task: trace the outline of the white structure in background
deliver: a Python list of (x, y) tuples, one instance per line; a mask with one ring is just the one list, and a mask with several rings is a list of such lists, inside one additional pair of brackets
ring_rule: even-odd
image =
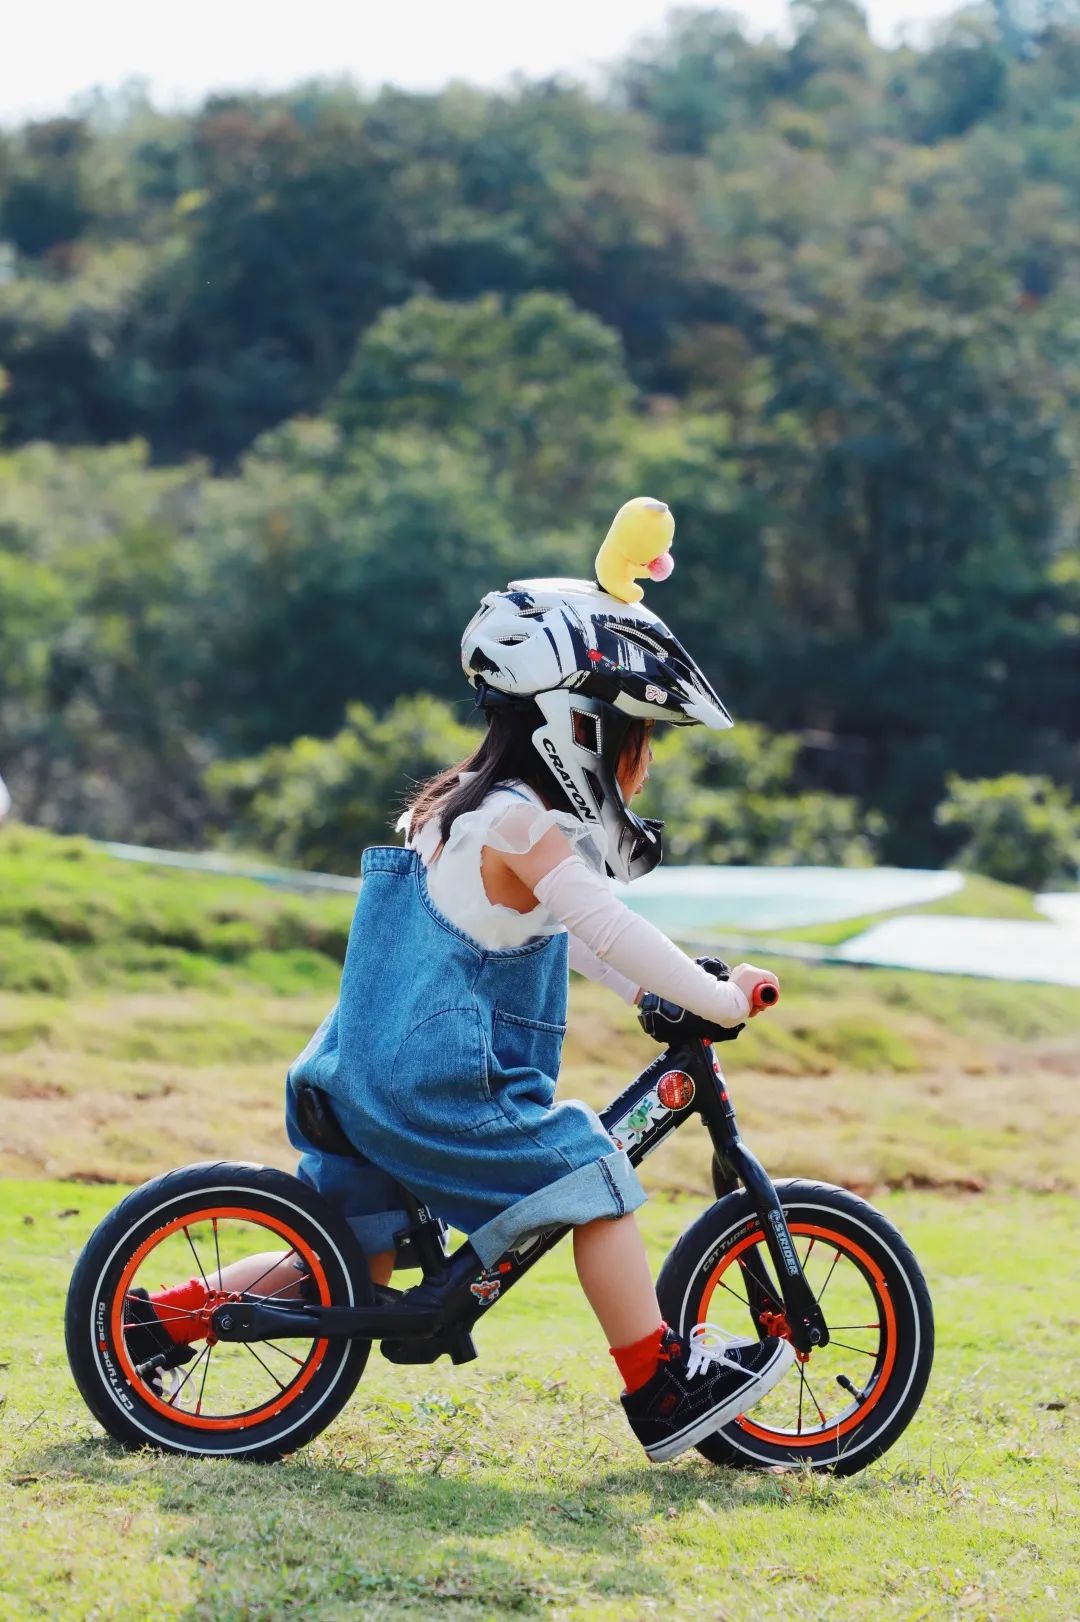
[[(720, 941), (725, 931), (747, 929), (754, 932), (844, 919), (922, 905), (958, 891), (965, 881), (962, 873), (887, 868), (839, 869), (814, 867), (716, 868), (663, 866), (629, 886), (615, 886), (622, 897), (660, 927), (683, 939)], [(835, 947), (775, 940), (761, 949), (820, 962), (841, 962), (1080, 986), (1080, 895), (1079, 891), (1038, 896), (1035, 904), (1051, 922), (1044, 923), (922, 914), (889, 918)], [(262, 867), (232, 860), (228, 855), (173, 852), (107, 842), (97, 847), (121, 859), (249, 878), (291, 889), (357, 892), (357, 878)], [(726, 941), (733, 949), (753, 951), (760, 941)]]
[(0, 822), (3, 821), (10, 807), (11, 803), (10, 795), (5, 785), (2, 777), (0, 777)]
[(831, 950), (831, 958), (853, 963), (915, 969), (930, 972), (1080, 986), (1080, 926), (1061, 924), (922, 914), (886, 920)]
[(1080, 932), (1080, 890), (1070, 892), (1045, 893), (1035, 897), (1035, 905), (1038, 911), (1057, 924)]

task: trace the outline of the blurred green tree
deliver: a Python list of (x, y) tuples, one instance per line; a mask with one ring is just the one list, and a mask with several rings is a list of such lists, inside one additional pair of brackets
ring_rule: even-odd
[(230, 843), (265, 850), (282, 861), (314, 869), (352, 874), (357, 871), (364, 846), (397, 841), (392, 829), (412, 785), (471, 752), (480, 737), (477, 731), (462, 725), (451, 708), (428, 696), (400, 699), (381, 720), (363, 703), (349, 706), (345, 726), (329, 740), (303, 737), (250, 759), (215, 765), (207, 778)]
[(954, 856), (956, 864), (1035, 891), (1054, 881), (1074, 883), (1080, 875), (1080, 810), (1066, 788), (1057, 786), (1048, 779), (1010, 774), (998, 778), (966, 781), (952, 774), (948, 780), (948, 793), (935, 812), (937, 824), (969, 836)]
[(84, 169), (91, 135), (82, 119), (58, 118), (28, 125), (7, 155), (8, 180), (0, 202), (0, 238), (9, 241), (18, 253), (32, 259), (64, 249), (82, 235), (93, 217), (86, 191)]
[(330, 403), (331, 415), (354, 436), (380, 429), (409, 428), (480, 453), (506, 506), (527, 526), (566, 523), (595, 504), (597, 488), (611, 488), (613, 456), (626, 430), (634, 391), (624, 368), (619, 336), (560, 297), (536, 292), (505, 305), (495, 294), (463, 305), (418, 298), (386, 313), (367, 330)]
[(666, 821), (665, 845), (674, 861), (723, 865), (867, 865), (873, 861), (885, 826), (880, 814), (862, 812), (854, 799), (806, 791), (800, 787), (797, 768), (800, 745), (798, 737), (770, 734), (761, 727), (745, 725), (723, 734), (674, 727), (654, 742), (654, 763), (643, 801), (648, 813)]

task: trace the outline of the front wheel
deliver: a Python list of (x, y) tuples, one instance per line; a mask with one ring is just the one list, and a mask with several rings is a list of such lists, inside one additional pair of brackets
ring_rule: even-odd
[[(829, 1345), (797, 1359), (790, 1372), (755, 1408), (699, 1443), (699, 1451), (711, 1462), (745, 1468), (800, 1466), (847, 1475), (859, 1471), (892, 1446), (910, 1422), (922, 1400), (933, 1360), (934, 1328), (930, 1295), (915, 1256), (892, 1224), (867, 1202), (837, 1186), (791, 1179), (775, 1186), (802, 1266), (830, 1330)], [(689, 1228), (666, 1259), (658, 1280), (658, 1295), (666, 1321), (685, 1336), (696, 1323), (710, 1321), (735, 1336), (787, 1332), (761, 1224), (747, 1193), (740, 1191), (722, 1198)]]
[(166, 1372), (133, 1362), (124, 1332), (125, 1318), (138, 1295), (201, 1278), (210, 1294), (221, 1271), (232, 1263), (267, 1252), (295, 1260), (307, 1299), (328, 1306), (363, 1306), (372, 1295), (366, 1262), (348, 1226), (315, 1192), (291, 1176), (266, 1166), (225, 1162), (189, 1166), (150, 1181), (127, 1196), (91, 1235), (76, 1265), (68, 1291), (65, 1341), (72, 1374), (91, 1412), (114, 1438), (128, 1447), (153, 1446), (167, 1452), (271, 1461), (293, 1451), (322, 1431), (344, 1406), (363, 1372), (371, 1343), (357, 1340), (295, 1339), (226, 1344), (200, 1332), (184, 1362)]

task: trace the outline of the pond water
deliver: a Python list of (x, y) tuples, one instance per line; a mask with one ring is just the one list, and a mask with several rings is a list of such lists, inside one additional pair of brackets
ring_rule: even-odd
[(765, 930), (836, 921), (905, 907), (921, 905), (956, 892), (963, 885), (962, 875), (950, 872), (890, 868), (840, 869), (821, 867), (748, 867), (662, 866), (631, 885), (617, 887), (625, 902), (665, 930), (684, 932), (709, 925)]

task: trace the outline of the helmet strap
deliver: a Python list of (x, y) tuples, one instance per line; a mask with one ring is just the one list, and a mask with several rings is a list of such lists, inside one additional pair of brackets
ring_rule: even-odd
[(482, 677), (475, 677), (475, 689), (474, 708), (484, 711), (515, 709), (524, 709), (531, 703), (532, 699), (524, 699), (515, 695), (505, 694), (486, 683)]

